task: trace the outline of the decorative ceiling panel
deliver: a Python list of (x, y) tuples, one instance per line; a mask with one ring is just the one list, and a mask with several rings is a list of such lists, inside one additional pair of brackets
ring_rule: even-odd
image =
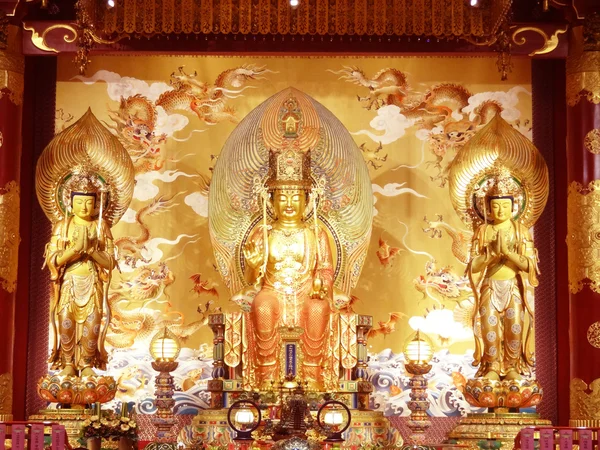
[(471, 7), (468, 0), (301, 0), (296, 8), (290, 7), (289, 0), (115, 0), (115, 7), (107, 8), (107, 0), (91, 0), (89, 11), (97, 31), (108, 35), (125, 34), (135, 35), (182, 34), (324, 35), (391, 36), (411, 35), (440, 37), (483, 36), (493, 35), (509, 10), (512, 0), (480, 0), (481, 7)]

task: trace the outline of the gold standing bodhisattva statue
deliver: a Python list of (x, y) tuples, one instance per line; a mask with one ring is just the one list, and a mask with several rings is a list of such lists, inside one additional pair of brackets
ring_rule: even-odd
[(252, 303), (250, 314), (254, 346), (255, 375), (260, 385), (269, 380), (278, 380), (278, 361), (281, 342), (278, 329), (282, 327), (302, 327), (303, 376), (321, 386), (323, 379), (323, 365), (329, 328), (334, 275), (331, 252), (326, 232), (319, 226), (308, 227), (305, 215), (311, 192), (310, 165), (310, 153), (291, 150), (270, 153), (270, 169), (267, 184), (269, 199), (274, 211), (274, 220), (257, 228), (251, 235), (244, 248), (244, 256), (250, 269), (249, 280), (259, 290)]
[(471, 248), (471, 259), (467, 268), (476, 301), (475, 307), (480, 319), (481, 339), (476, 338), (475, 365), (480, 365), (476, 377), (485, 377), (493, 380), (508, 379), (519, 379), (524, 375), (529, 375), (533, 364), (529, 340), (532, 335), (533, 317), (526, 293), (527, 284), (533, 287), (538, 286), (537, 271), (537, 256), (529, 231), (520, 223), (512, 219), (515, 208), (516, 184), (508, 172), (501, 169), (492, 178), (493, 184), (485, 194), (484, 206), (488, 220), (479, 227), (474, 236)]
[[(474, 365), (479, 366), (475, 378), (467, 383), (470, 404), (477, 406), (499, 407), (506, 395), (505, 388), (516, 389), (518, 394), (534, 385), (539, 395), (528, 397), (538, 402), (542, 395), (533, 374), (535, 349), (533, 343), (534, 312), (533, 293), (538, 283), (538, 255), (529, 231), (542, 214), (548, 197), (548, 170), (545, 160), (533, 143), (507, 122), (499, 112), (472, 137), (453, 161), (449, 171), (449, 192), (453, 207), (463, 222), (474, 231), (467, 270), (474, 298), (473, 329), (475, 340)], [(510, 407), (516, 408), (529, 402), (524, 396), (521, 402), (514, 400)], [(479, 393), (487, 399), (480, 404)]]
[(104, 307), (105, 286), (115, 265), (113, 239), (110, 230), (98, 211), (106, 193), (102, 191), (96, 177), (90, 174), (76, 174), (69, 179), (65, 192), (69, 196), (65, 200), (69, 206), (65, 219), (56, 223), (53, 228), (52, 238), (46, 249), (45, 262), (50, 271), (54, 292), (51, 308), (51, 317), (54, 334), (59, 338), (54, 340), (50, 361), (53, 369), (62, 369), (61, 375), (77, 376), (79, 372), (83, 377), (95, 375), (93, 368), (106, 369), (107, 355), (101, 330)]
[(117, 264), (111, 229), (126, 211), (132, 199), (134, 184), (134, 169), (131, 159), (119, 141), (88, 111), (77, 122), (57, 135), (45, 149), (38, 161), (36, 175), (36, 191), (41, 207), (52, 222), (52, 236), (46, 248), (44, 265), (48, 267), (53, 287), (50, 316), (52, 332), (52, 349), (49, 361), (53, 370), (60, 370), (59, 376), (87, 377), (96, 375), (94, 369), (106, 370), (107, 354), (104, 343), (111, 316), (107, 293), (112, 271)]

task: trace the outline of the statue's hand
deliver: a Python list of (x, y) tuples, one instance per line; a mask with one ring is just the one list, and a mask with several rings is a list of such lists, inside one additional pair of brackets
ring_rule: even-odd
[(82, 242), (83, 250), (87, 253), (89, 253), (90, 249), (90, 240), (88, 235), (88, 231), (87, 227), (84, 227), (83, 230)]
[(243, 250), (244, 256), (250, 266), (254, 268), (258, 267), (262, 260), (263, 255), (256, 243), (251, 241), (245, 245)]
[(493, 264), (498, 260), (499, 260), (499, 253), (489, 246), (491, 245), (489, 245), (485, 247), (484, 260), (485, 267), (486, 266)]
[(85, 227), (82, 227), (84, 231), (80, 233), (77, 233), (77, 237), (76, 239), (73, 243), (72, 250), (75, 254), (79, 254), (83, 252), (86, 248), (85, 243), (87, 236)]
[(496, 233), (496, 238), (494, 242), (493, 241), (493, 246), (492, 248), (495, 255), (501, 255), (502, 247), (502, 234), (500, 231)]
[(489, 245), (484, 247), (484, 263), (487, 265), (493, 258), (492, 252)]
[(504, 233), (499, 233), (501, 237), (500, 236), (501, 253), (506, 256), (508, 256), (510, 252), (508, 248), (508, 242)]

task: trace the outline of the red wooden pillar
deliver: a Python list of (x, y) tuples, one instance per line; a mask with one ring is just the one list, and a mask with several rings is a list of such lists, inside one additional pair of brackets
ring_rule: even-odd
[(567, 234), (570, 301), (570, 425), (575, 426), (600, 426), (600, 390), (594, 387), (600, 380), (600, 43), (592, 30), (600, 24), (599, 16), (590, 16), (583, 25), (573, 28), (571, 35), (569, 57), (567, 61), (567, 180), (568, 184), (567, 203)]
[(21, 51), (21, 35), (18, 27), (3, 24), (0, 16), (0, 420), (12, 420), (13, 355), (15, 328), (16, 289), (18, 258), (18, 248), (20, 241), (19, 219), (20, 215), (20, 183), (22, 102), (24, 77), (24, 61)]

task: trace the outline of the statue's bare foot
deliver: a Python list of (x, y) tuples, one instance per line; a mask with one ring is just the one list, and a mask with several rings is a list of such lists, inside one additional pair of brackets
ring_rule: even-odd
[(59, 374), (59, 376), (77, 376), (77, 372), (72, 364), (67, 364), (64, 368)]
[(500, 379), (500, 377), (498, 373), (492, 370), (489, 370), (484, 376), (484, 378), (495, 381), (499, 381)]
[(506, 380), (520, 380), (523, 378), (522, 377), (517, 370), (513, 369), (510, 369), (504, 378)]
[(86, 367), (82, 370), (81, 375), (83, 377), (97, 376), (96, 375), (96, 374), (91, 367)]

